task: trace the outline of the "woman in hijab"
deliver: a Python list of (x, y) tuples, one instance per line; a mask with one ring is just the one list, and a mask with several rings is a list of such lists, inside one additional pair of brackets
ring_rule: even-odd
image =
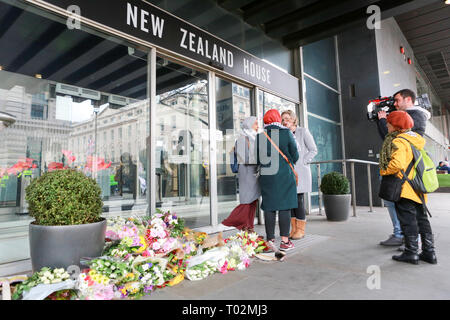
[(298, 160), (299, 156), (297, 145), (293, 133), (281, 124), (282, 119), (280, 113), (275, 109), (268, 110), (263, 118), (265, 126), (264, 132), (257, 135), (257, 163), (261, 165), (261, 174), (259, 179), (262, 197), (262, 203), (261, 207), (264, 211), (267, 240), (273, 244), (275, 239), (275, 232), (276, 213), (278, 210), (279, 218), (279, 224), (281, 240), (280, 250), (286, 251), (295, 247), (289, 239), (290, 228), (291, 210), (298, 207), (296, 175), (294, 167), (293, 167)]
[(255, 153), (255, 140), (258, 128), (257, 118), (253, 116), (244, 119), (241, 125), (242, 131), (236, 142), (235, 148), (239, 165), (238, 169), (239, 189), (239, 199), (240, 203), (222, 223), (223, 225), (235, 227), (240, 230), (246, 230), (250, 232), (254, 232), (254, 218), (258, 199), (261, 194), (257, 176), (257, 169)]

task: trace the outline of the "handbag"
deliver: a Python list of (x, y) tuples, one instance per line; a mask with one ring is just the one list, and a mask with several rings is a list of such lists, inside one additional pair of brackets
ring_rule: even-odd
[(379, 197), (383, 199), (388, 201), (395, 202), (399, 201), (401, 197), (402, 187), (408, 176), (411, 170), (413, 165), (413, 161), (412, 160), (407, 169), (406, 174), (402, 169), (401, 172), (403, 176), (402, 179), (398, 178), (396, 174), (382, 176), (379, 193)]
[(295, 176), (296, 184), (297, 187), (298, 185), (298, 175), (294, 168), (288, 159), (278, 147), (272, 140), (264, 130), (263, 132), (267, 138), (275, 148), (285, 160), (289, 165)]

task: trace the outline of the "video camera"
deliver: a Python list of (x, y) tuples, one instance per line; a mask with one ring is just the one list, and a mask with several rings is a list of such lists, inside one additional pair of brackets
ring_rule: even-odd
[[(367, 116), (369, 121), (374, 121), (378, 120), (378, 111), (386, 111), (387, 116), (391, 112), (397, 110), (394, 106), (394, 100), (393, 96), (389, 97), (379, 97), (378, 99), (370, 100), (367, 109)], [(420, 96), (416, 97), (415, 106), (419, 106), (425, 109), (431, 109), (431, 104), (427, 94), (425, 93)]]
[(393, 111), (395, 111), (394, 102), (395, 102), (393, 96), (389, 97), (379, 97), (378, 99), (370, 100), (368, 105), (367, 108), (367, 116), (369, 121), (373, 121), (378, 120), (378, 112), (380, 111), (384, 111), (388, 114)]

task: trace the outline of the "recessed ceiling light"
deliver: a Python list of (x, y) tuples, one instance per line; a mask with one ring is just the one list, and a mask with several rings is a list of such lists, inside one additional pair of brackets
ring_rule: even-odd
[(400, 86), (400, 83), (396, 83), (395, 85), (394, 83), (394, 87), (396, 87)]
[(384, 74), (389, 74), (390, 72), (391, 71), (388, 70), (384, 71)]

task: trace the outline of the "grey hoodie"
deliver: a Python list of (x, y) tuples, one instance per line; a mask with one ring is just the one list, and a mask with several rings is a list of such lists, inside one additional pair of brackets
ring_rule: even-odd
[[(404, 110), (413, 118), (414, 122), (414, 126), (412, 129), (412, 131), (416, 132), (422, 136), (424, 135), (426, 127), (426, 123), (431, 117), (430, 112), (423, 108), (419, 106), (413, 106)], [(387, 121), (384, 117), (377, 122), (380, 135), (383, 140), (388, 132), (387, 125)]]

